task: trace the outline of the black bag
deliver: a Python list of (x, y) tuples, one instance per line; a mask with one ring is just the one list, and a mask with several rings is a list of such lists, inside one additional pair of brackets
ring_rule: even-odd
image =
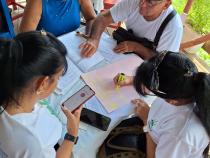
[(101, 158), (146, 158), (146, 136), (144, 132), (143, 131), (143, 123), (138, 117), (134, 117), (123, 121), (113, 130), (111, 132), (102, 145), (99, 150), (97, 158)]
[(118, 44), (125, 41), (134, 41), (142, 44), (146, 47), (152, 49), (153, 49), (153, 42), (145, 38), (141, 38), (134, 35), (132, 30), (131, 29), (127, 30), (121, 27), (120, 26), (117, 30), (113, 31), (113, 35), (112, 33), (114, 39), (118, 41), (117, 42)]
[[(161, 25), (155, 37), (154, 41), (151, 41), (145, 38), (138, 37), (134, 35), (132, 30), (126, 30), (120, 26), (117, 30), (113, 31), (113, 38), (117, 41), (118, 45), (120, 42), (129, 41), (134, 41), (142, 44), (143, 46), (153, 50), (156, 51), (156, 49), (158, 45), (160, 38), (165, 28), (171, 19), (176, 15), (176, 11), (174, 9), (165, 19)], [(129, 53), (134, 53), (132, 52), (126, 52)]]

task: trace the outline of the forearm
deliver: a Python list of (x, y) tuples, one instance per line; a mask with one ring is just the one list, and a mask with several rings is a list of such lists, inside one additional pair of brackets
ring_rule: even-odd
[(74, 143), (67, 140), (64, 140), (60, 147), (58, 149), (56, 153), (56, 158), (70, 158), (71, 156), (72, 151)]
[(156, 145), (152, 139), (148, 132), (146, 134), (146, 157), (149, 158), (155, 158), (155, 153)]
[(134, 76), (128, 76), (129, 83), (127, 84), (129, 85), (133, 85)]
[(91, 29), (90, 36), (91, 39), (99, 40), (101, 35), (105, 29), (109, 24), (113, 22), (111, 15), (109, 11), (108, 11), (104, 13), (101, 13), (94, 21)]
[(85, 31), (86, 35), (88, 35), (89, 36), (91, 32), (92, 26), (95, 20), (96, 19), (93, 19), (86, 22), (86, 27)]
[(31, 20), (30, 21), (27, 19), (23, 19), (18, 30), (18, 33), (26, 32), (31, 31), (35, 31), (37, 27), (39, 19)]
[(135, 52), (141, 56), (144, 60), (147, 60), (153, 57), (154, 55), (155, 57), (155, 55), (154, 51), (150, 49), (143, 46), (142, 44), (138, 43), (135, 48), (134, 52)]
[(135, 110), (136, 115), (143, 121), (144, 126), (142, 130), (145, 132), (146, 136), (146, 157), (149, 158), (155, 158), (155, 153), (156, 145), (153, 141), (150, 135), (149, 134), (148, 121), (148, 117), (150, 109), (149, 105), (144, 101), (140, 99), (136, 99), (132, 100), (132, 102), (135, 106), (136, 107)]
[(36, 30), (38, 24), (40, 20), (42, 12), (42, 1), (40, 0), (27, 0), (27, 2), (26, 6), (24, 10), (23, 16), (18, 32), (25, 32), (32, 31)]
[(103, 19), (102, 21), (103, 17), (99, 17), (96, 19), (95, 20), (92, 25), (92, 28), (90, 32), (90, 38), (92, 39), (99, 40), (101, 35), (105, 29), (106, 27), (104, 24)]

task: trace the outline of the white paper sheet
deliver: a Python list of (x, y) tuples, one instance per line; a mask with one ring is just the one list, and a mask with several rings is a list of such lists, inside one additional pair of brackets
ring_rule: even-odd
[(58, 94), (64, 94), (77, 82), (80, 78), (80, 76), (82, 73), (76, 65), (67, 57), (66, 60), (67, 58), (68, 65), (68, 69), (65, 75), (63, 76), (59, 79), (57, 87), (55, 91)]
[(63, 42), (63, 43), (66, 47), (68, 51), (68, 55), (71, 60), (84, 72), (87, 72), (89, 69), (103, 60), (104, 60), (104, 58), (98, 51), (92, 56), (88, 58), (83, 58), (80, 53), (79, 45), (84, 42), (85, 42), (85, 39), (81, 37), (76, 36), (76, 32), (72, 32), (70, 33), (69, 33), (58, 38)]
[(126, 55), (122, 54), (115, 53), (113, 50), (116, 46), (117, 44), (116, 40), (115, 40), (111, 37), (105, 33), (103, 33), (101, 37), (99, 45), (98, 50), (108, 63), (113, 63), (115, 61), (122, 59), (126, 57)]

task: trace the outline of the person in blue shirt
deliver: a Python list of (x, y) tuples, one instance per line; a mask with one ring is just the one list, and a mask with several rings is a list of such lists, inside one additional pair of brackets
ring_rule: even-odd
[(89, 31), (92, 25), (93, 20), (96, 16), (93, 6), (90, 0), (27, 0), (26, 8), (25, 8), (23, 17), (19, 30), (19, 32), (25, 32), (35, 30), (39, 30), (43, 29), (54, 34), (56, 36), (58, 36), (76, 30), (80, 25), (80, 13), (82, 12), (83, 15), (86, 21), (86, 34), (89, 34)]

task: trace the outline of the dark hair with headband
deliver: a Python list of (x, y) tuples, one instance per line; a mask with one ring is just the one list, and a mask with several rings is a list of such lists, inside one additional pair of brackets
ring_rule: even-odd
[(169, 52), (165, 51), (161, 53), (147, 61), (144, 61), (138, 68), (134, 80), (134, 86), (137, 92), (143, 95), (147, 95), (144, 86), (158, 96), (165, 99), (191, 99), (195, 101), (197, 105), (196, 109), (194, 111), (201, 121), (206, 129), (210, 136), (210, 79), (210, 75), (205, 73), (199, 72), (198, 71), (194, 63), (187, 57), (182, 53)]
[(21, 95), (22, 90), (29, 86), (30, 86), (30, 82), (34, 77), (43, 76), (48, 76), (50, 77), (56, 73), (60, 68), (64, 68), (64, 73), (67, 69), (67, 62), (65, 57), (67, 53), (65, 46), (51, 34), (43, 31), (31, 31), (33, 32), (28, 32), (17, 35), (14, 39), (10, 40), (0, 40), (0, 75), (1, 73), (0, 82), (0, 106), (4, 108), (8, 103), (13, 102), (18, 103), (18, 100)]

